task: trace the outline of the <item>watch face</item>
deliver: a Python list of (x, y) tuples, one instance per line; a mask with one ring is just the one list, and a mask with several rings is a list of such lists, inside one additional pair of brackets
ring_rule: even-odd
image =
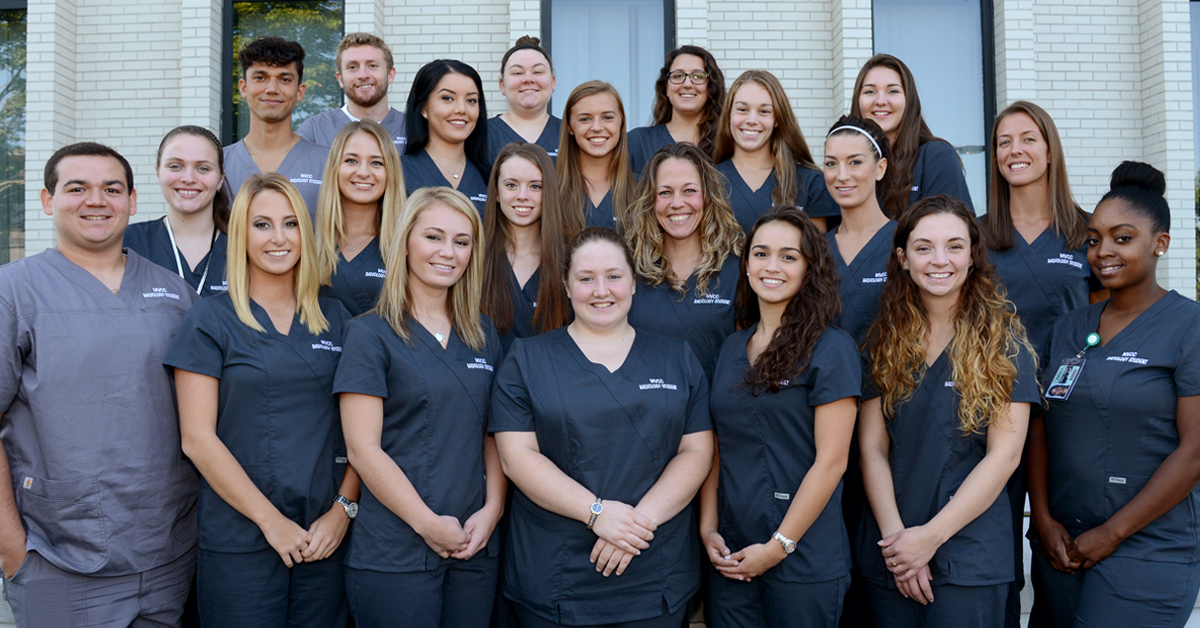
[(601, 503), (598, 502), (591, 505), (591, 512), (596, 515), (602, 514), (603, 508)]
[(352, 519), (356, 518), (359, 508), (358, 503), (352, 502), (346, 507), (348, 518)]

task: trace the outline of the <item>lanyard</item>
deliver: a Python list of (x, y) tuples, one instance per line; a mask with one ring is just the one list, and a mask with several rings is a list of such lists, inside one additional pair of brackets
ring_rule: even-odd
[[(164, 220), (174, 255), (178, 273), (181, 279), (187, 282), (184, 271), (179, 250), (174, 237), (172, 228), (168, 217), (164, 217)], [(212, 239), (210, 241), (210, 248), (207, 261), (202, 275), (196, 288), (197, 295), (201, 293), (211, 265), (212, 259), (212, 250), (217, 235), (217, 231), (214, 224)]]

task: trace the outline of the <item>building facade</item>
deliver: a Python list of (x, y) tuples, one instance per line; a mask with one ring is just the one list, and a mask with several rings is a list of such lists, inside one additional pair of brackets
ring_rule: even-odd
[[(1195, 162), (1193, 148), (1192, 47), (1187, 0), (795, 0), (791, 1), (695, 0), (587, 2), (580, 0), (346, 0), (332, 3), (342, 11), (342, 31), (368, 31), (381, 35), (393, 48), (398, 75), (390, 91), (391, 105), (401, 109), (415, 71), (428, 60), (454, 56), (476, 67), (484, 78), (490, 116), (505, 110), (498, 88), (500, 57), (519, 35), (538, 34), (548, 41), (559, 79), (557, 106), (574, 86), (565, 80), (608, 63), (607, 55), (618, 48), (619, 66), (658, 73), (640, 60), (676, 45), (697, 44), (713, 52), (730, 82), (745, 69), (762, 68), (777, 74), (787, 89), (803, 130), (817, 154), (829, 123), (847, 111), (858, 68), (876, 51), (895, 53), (913, 66), (930, 127), (958, 147), (967, 167), (977, 212), (986, 209), (985, 141), (995, 112), (1017, 99), (1032, 100), (1051, 112), (1063, 137), (1073, 192), (1083, 208), (1091, 210), (1107, 188), (1111, 169), (1127, 158), (1147, 161), (1166, 173), (1173, 216), (1171, 250), (1159, 270), (1164, 284), (1194, 299), (1196, 286)], [(170, 0), (139, 4), (128, 0), (40, 0), (27, 4), (24, 251), (30, 255), (54, 244), (53, 226), (38, 201), (43, 163), (59, 146), (92, 139), (112, 145), (132, 161), (140, 191), (138, 220), (159, 216), (166, 210), (153, 173), (155, 150), (164, 132), (180, 124), (201, 124), (231, 137), (233, 21), (247, 3), (224, 0)], [(648, 113), (652, 88), (643, 84), (631, 111)], [(649, 34), (627, 35), (660, 11), (662, 19)], [(304, 80), (336, 86), (335, 78), (309, 71)], [(631, 113), (630, 128), (648, 122)], [(621, 46), (650, 47), (627, 55)], [(646, 45), (646, 37), (661, 33), (662, 40)], [(273, 34), (292, 37), (286, 25)]]

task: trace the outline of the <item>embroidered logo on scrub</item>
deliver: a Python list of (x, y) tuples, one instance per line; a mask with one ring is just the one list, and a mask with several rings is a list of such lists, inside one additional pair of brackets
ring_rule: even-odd
[(1148, 359), (1137, 357), (1139, 352), (1124, 352), (1119, 356), (1107, 356), (1106, 361), (1128, 362), (1143, 365), (1148, 364)]
[(1055, 258), (1047, 258), (1047, 264), (1066, 264), (1074, 267), (1078, 269), (1083, 269), (1083, 263), (1075, 260), (1074, 254), (1070, 253), (1061, 253)]
[(489, 364), (486, 358), (480, 358), (476, 357), (474, 361), (466, 364), (467, 369), (483, 369), (489, 371), (494, 371), (493, 365)]
[(383, 268), (379, 268), (375, 271), (368, 271), (364, 273), (364, 277), (382, 278), (386, 278), (386, 270)]
[(675, 384), (665, 383), (663, 379), (655, 378), (649, 378), (649, 383), (639, 385), (639, 390), (652, 390), (656, 389), (677, 390), (677, 385)]
[(299, 177), (290, 179), (290, 182), (294, 184), (310, 183), (318, 186), (322, 185), (322, 180), (314, 177), (314, 175), (302, 173)]
[(862, 283), (882, 283), (887, 281), (887, 272), (887, 271), (874, 273), (874, 275), (870, 277), (865, 277), (862, 279)]
[(180, 294), (171, 292), (166, 288), (161, 288), (157, 287), (155, 288), (151, 288), (151, 292), (142, 293), (143, 298), (147, 299), (154, 298), (170, 298), (176, 300), (180, 300)]
[(693, 304), (698, 305), (714, 304), (719, 305), (731, 305), (731, 299), (721, 297), (721, 295), (712, 293), (707, 294), (698, 296), (694, 299)]
[(332, 344), (333, 342), (325, 340), (319, 340), (318, 342), (311, 345), (311, 348), (315, 350), (325, 350), (335, 352), (341, 352), (343, 347)]

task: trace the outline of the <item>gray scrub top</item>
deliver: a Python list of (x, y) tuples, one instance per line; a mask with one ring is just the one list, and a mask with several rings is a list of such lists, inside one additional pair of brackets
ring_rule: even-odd
[[(356, 120), (343, 107), (327, 111), (307, 118), (295, 132), (304, 139), (317, 145), (326, 147), (330, 146), (336, 136), (346, 124)], [(380, 123), (389, 134), (398, 152), (402, 154), (406, 145), (405, 114), (391, 107), (388, 113)]]
[[(314, 219), (329, 147), (318, 145), (301, 138), (292, 148), (282, 162), (276, 172), (286, 177), (298, 189), (306, 204), (309, 215)], [(224, 148), (225, 174), (230, 193), (230, 199), (234, 199), (246, 179), (261, 172), (246, 149), (242, 140)]]
[(61, 569), (76, 574), (107, 576), (140, 573), (169, 563), (196, 546), (197, 475), (182, 453), (172, 382), (161, 362), (181, 320), (198, 297), (178, 276), (128, 250), (124, 277), (116, 295), (88, 272), (52, 249), (0, 267), (0, 353), (4, 362), (0, 385), (0, 433), (9, 461), (18, 510), (27, 532), (26, 547)]

